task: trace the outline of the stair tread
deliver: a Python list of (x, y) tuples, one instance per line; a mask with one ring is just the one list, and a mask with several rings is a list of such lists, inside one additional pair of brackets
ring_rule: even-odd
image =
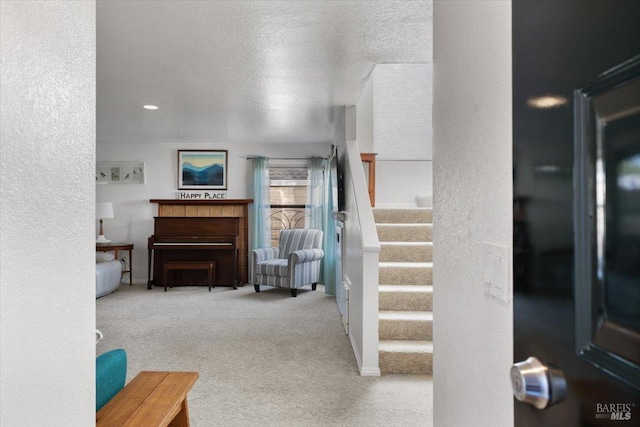
[(389, 223), (395, 221), (403, 222), (426, 223), (433, 221), (433, 210), (430, 208), (407, 208), (409, 207), (401, 208), (394, 208), (390, 207), (388, 208), (373, 208), (374, 219), (378, 222), (383, 223)]
[(433, 223), (375, 223), (376, 226), (381, 227), (416, 227), (427, 228), (432, 227)]
[(432, 207), (407, 206), (387, 206), (385, 207), (373, 207), (372, 209), (376, 211), (384, 211), (401, 210), (410, 211), (408, 210), (425, 211), (429, 211), (433, 209)]
[[(379, 345), (380, 368), (383, 373), (411, 374), (416, 373), (432, 373), (433, 344), (432, 337), (433, 312), (429, 310), (432, 304), (433, 287), (432, 282), (433, 262), (424, 262), (432, 259), (433, 247), (432, 239), (433, 229), (432, 208), (390, 208), (374, 208), (376, 217), (376, 226), (379, 234), (381, 253), (379, 268), (380, 279), (379, 284), (380, 308), (378, 313), (380, 338)], [(411, 213), (407, 211), (430, 211), (427, 213)]]
[(373, 207), (372, 209), (374, 213), (385, 214), (391, 214), (395, 213), (402, 214), (411, 213), (422, 214), (426, 214), (433, 213), (433, 207)]
[(405, 241), (384, 241), (379, 243), (382, 245), (393, 246), (433, 246), (433, 242), (425, 242)]
[(433, 353), (433, 341), (426, 341), (418, 340), (414, 341), (410, 340), (379, 340), (379, 351), (390, 352), (424, 353)]
[(433, 293), (433, 285), (379, 285), (379, 293), (388, 292), (401, 292), (424, 293)]
[(433, 312), (429, 311), (408, 311), (386, 310), (379, 310), (379, 320), (404, 321), (433, 321)]
[(379, 267), (397, 267), (418, 268), (426, 268), (433, 267), (433, 262), (379, 262)]

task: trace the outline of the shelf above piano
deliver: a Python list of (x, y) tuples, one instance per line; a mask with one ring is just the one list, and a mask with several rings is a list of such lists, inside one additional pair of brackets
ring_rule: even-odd
[(249, 204), (253, 203), (253, 199), (233, 199), (211, 200), (194, 200), (172, 199), (150, 199), (150, 203), (156, 203), (160, 205), (236, 205)]

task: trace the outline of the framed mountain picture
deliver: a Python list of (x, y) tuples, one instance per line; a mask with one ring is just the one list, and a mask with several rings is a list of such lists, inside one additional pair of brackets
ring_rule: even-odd
[(178, 150), (178, 190), (227, 190), (227, 160), (228, 154), (227, 150)]

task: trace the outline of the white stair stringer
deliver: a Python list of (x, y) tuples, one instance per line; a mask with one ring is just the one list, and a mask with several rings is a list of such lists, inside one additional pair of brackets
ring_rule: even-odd
[(379, 281), (379, 366), (382, 374), (432, 374), (433, 346), (432, 340), (433, 328), (432, 298), (433, 294), (432, 233), (432, 210), (428, 208), (374, 208), (374, 216), (380, 242)]

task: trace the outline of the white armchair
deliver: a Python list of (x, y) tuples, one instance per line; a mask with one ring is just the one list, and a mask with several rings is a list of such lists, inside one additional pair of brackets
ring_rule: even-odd
[(117, 290), (120, 285), (122, 274), (122, 266), (121, 262), (115, 259), (113, 254), (104, 252), (96, 252), (96, 298), (104, 296)]
[(308, 229), (282, 230), (279, 239), (279, 248), (264, 248), (253, 250), (251, 261), (252, 282), (256, 292), (260, 292), (260, 286), (265, 285), (285, 288), (289, 288), (293, 297), (297, 297), (297, 289), (311, 284), (312, 290), (316, 290), (316, 285), (319, 279), (321, 261), (324, 255), (321, 248), (323, 234), (322, 230)]

